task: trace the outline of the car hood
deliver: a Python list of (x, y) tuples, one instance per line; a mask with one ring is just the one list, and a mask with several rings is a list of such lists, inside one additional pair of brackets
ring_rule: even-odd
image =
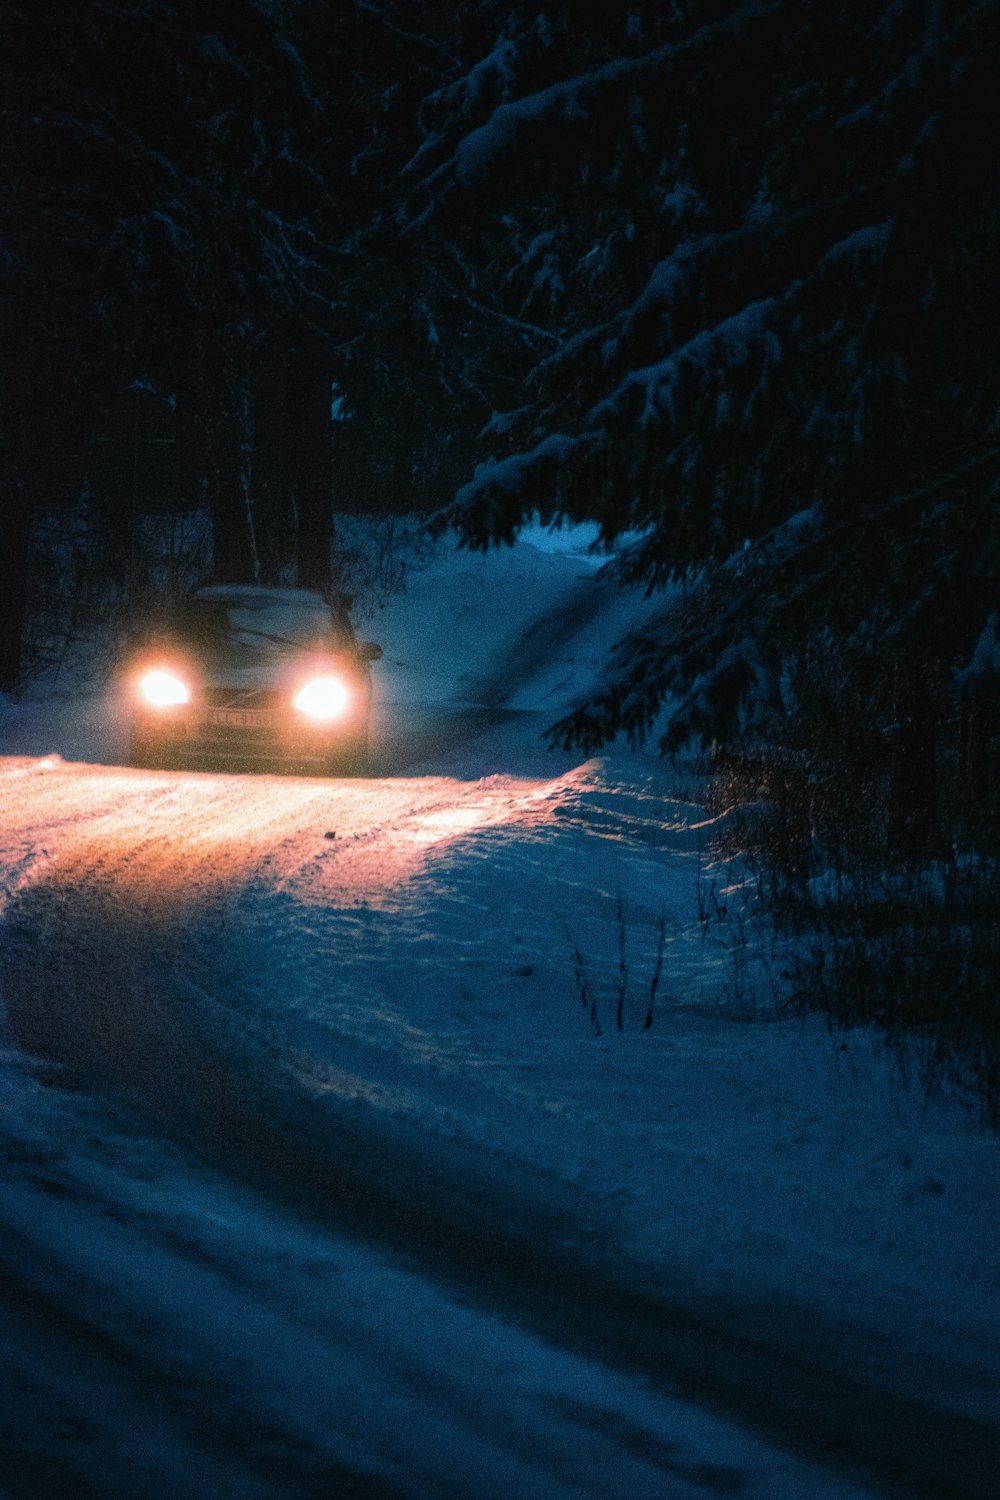
[(249, 662), (240, 666), (214, 662), (200, 662), (195, 664), (195, 670), (203, 686), (249, 690), (290, 688), (307, 677), (332, 672), (357, 678), (359, 669), (354, 661), (336, 657), (305, 656), (276, 662), (273, 658)]

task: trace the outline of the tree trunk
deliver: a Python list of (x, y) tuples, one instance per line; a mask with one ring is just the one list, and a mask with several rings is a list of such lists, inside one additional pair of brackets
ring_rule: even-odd
[(255, 383), (252, 458), (250, 473), (250, 489), (253, 523), (260, 566), (260, 581), (264, 584), (278, 584), (287, 565), (293, 563), (296, 547), (295, 517), (289, 476), (287, 418), (288, 374), (286, 357), (281, 356), (265, 364)]
[(0, 610), (0, 691), (14, 691), (21, 683), (22, 644), (27, 602), (28, 568), (32, 522), (31, 510), (21, 495), (0, 491)]
[(252, 584), (259, 581), (259, 567), (252, 515), (247, 488), (244, 457), (245, 422), (242, 394), (226, 373), (221, 358), (214, 368), (208, 368), (199, 384), (179, 398), (189, 401), (201, 438), (201, 468), (207, 484), (213, 535), (213, 579), (220, 583)]
[(288, 391), (289, 474), (296, 500), (298, 517), (297, 542), (298, 583), (300, 587), (328, 592), (331, 581), (330, 554), (333, 534), (332, 511), (332, 457), (331, 378), (324, 345), (314, 340), (291, 352)]
[(889, 800), (888, 837), (891, 854), (904, 859), (918, 861), (939, 857), (946, 849), (941, 829), (938, 787), (937, 749), (937, 729), (931, 692), (925, 682), (911, 678), (898, 685)]

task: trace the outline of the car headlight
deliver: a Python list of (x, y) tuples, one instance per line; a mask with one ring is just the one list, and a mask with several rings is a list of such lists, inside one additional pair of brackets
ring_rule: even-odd
[(294, 707), (309, 718), (319, 721), (330, 721), (342, 716), (347, 709), (350, 701), (350, 693), (344, 681), (337, 676), (323, 676), (312, 679), (300, 688), (293, 699)]
[(149, 705), (158, 708), (164, 708), (184, 704), (190, 700), (190, 690), (187, 684), (173, 672), (165, 669), (154, 669), (145, 673), (140, 682), (140, 691), (142, 696)]

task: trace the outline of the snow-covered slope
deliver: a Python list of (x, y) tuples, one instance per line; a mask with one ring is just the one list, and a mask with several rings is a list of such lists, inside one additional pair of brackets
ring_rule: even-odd
[[(233, 1494), (303, 1494), (303, 1453), (377, 1474), (386, 1494), (697, 1494), (714, 1488), (765, 1497), (855, 1493), (850, 1484), (663, 1405), (666, 1384), (688, 1388), (811, 1449), (936, 1493), (986, 1496), (996, 1429), (999, 1145), (951, 1100), (925, 1104), (863, 1035), (842, 1041), (782, 1015), (780, 959), (733, 872), (712, 862), (710, 824), (669, 767), (618, 748), (595, 760), (546, 753), (539, 731), (593, 681), (609, 641), (655, 605), (613, 592), (575, 538), (534, 537), (510, 551), (470, 557), (443, 545), (360, 628), (386, 649), (379, 680), (382, 776), (358, 782), (135, 772), (79, 760), (113, 746), (115, 716), (69, 694), (8, 712), (0, 770), (0, 986), (6, 1009), (3, 1217), (10, 1230), (0, 1254), (18, 1317), (12, 1412), (26, 1393), (101, 1430), (88, 1458), (74, 1437), (56, 1439), (58, 1473), (107, 1477), (133, 1441), (33, 1365), (44, 1341), (30, 1309), (68, 1309), (70, 1276), (86, 1289), (77, 1357), (173, 1429), (177, 1413), (100, 1362), (93, 1339), (161, 1365), (207, 1424), (163, 1494), (195, 1495), (202, 1480)], [(397, 1332), (408, 1317), (469, 1349), (466, 1372), (436, 1411), (373, 1404), (369, 1425), (352, 1415), (322, 1441), (323, 1400), (289, 1393), (314, 1368), (337, 1386), (331, 1286), (358, 1303), (383, 1298), (393, 1334), (370, 1320), (350, 1337), (393, 1346), (368, 1375), (394, 1391), (416, 1356)], [(488, 1326), (433, 1307), (422, 1290), (331, 1240), (334, 1226), (389, 1246), (484, 1301), (630, 1369), (648, 1385), (625, 1386), (606, 1366), (570, 1369)], [(282, 1436), (273, 1474), (241, 1471), (217, 1408), (262, 1410)], [(431, 1382), (461, 1357), (440, 1348)], [(323, 1265), (325, 1302), (303, 1267)], [(276, 1348), (272, 1387), (259, 1339)], [(569, 1435), (589, 1432), (582, 1464)]]

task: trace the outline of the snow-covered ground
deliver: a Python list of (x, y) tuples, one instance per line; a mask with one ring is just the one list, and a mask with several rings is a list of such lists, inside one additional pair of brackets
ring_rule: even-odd
[(591, 760), (545, 751), (539, 732), (596, 680), (607, 646), (653, 606), (612, 586), (574, 535), (533, 532), (512, 549), (473, 557), (442, 544), (358, 628), (381, 642), (376, 771), (360, 782), (126, 770), (121, 701), (58, 682), (0, 710), (0, 992), (4, 1007), (0, 1307), (6, 1330), (0, 1409), (0, 1496), (509, 1496), (840, 1496), (887, 1493), (985, 1497), (993, 1492), (997, 1439), (1000, 1144), (952, 1099), (925, 1104), (863, 1034), (840, 1039), (780, 1011), (781, 961), (735, 870), (717, 866), (690, 776), (622, 748)]

